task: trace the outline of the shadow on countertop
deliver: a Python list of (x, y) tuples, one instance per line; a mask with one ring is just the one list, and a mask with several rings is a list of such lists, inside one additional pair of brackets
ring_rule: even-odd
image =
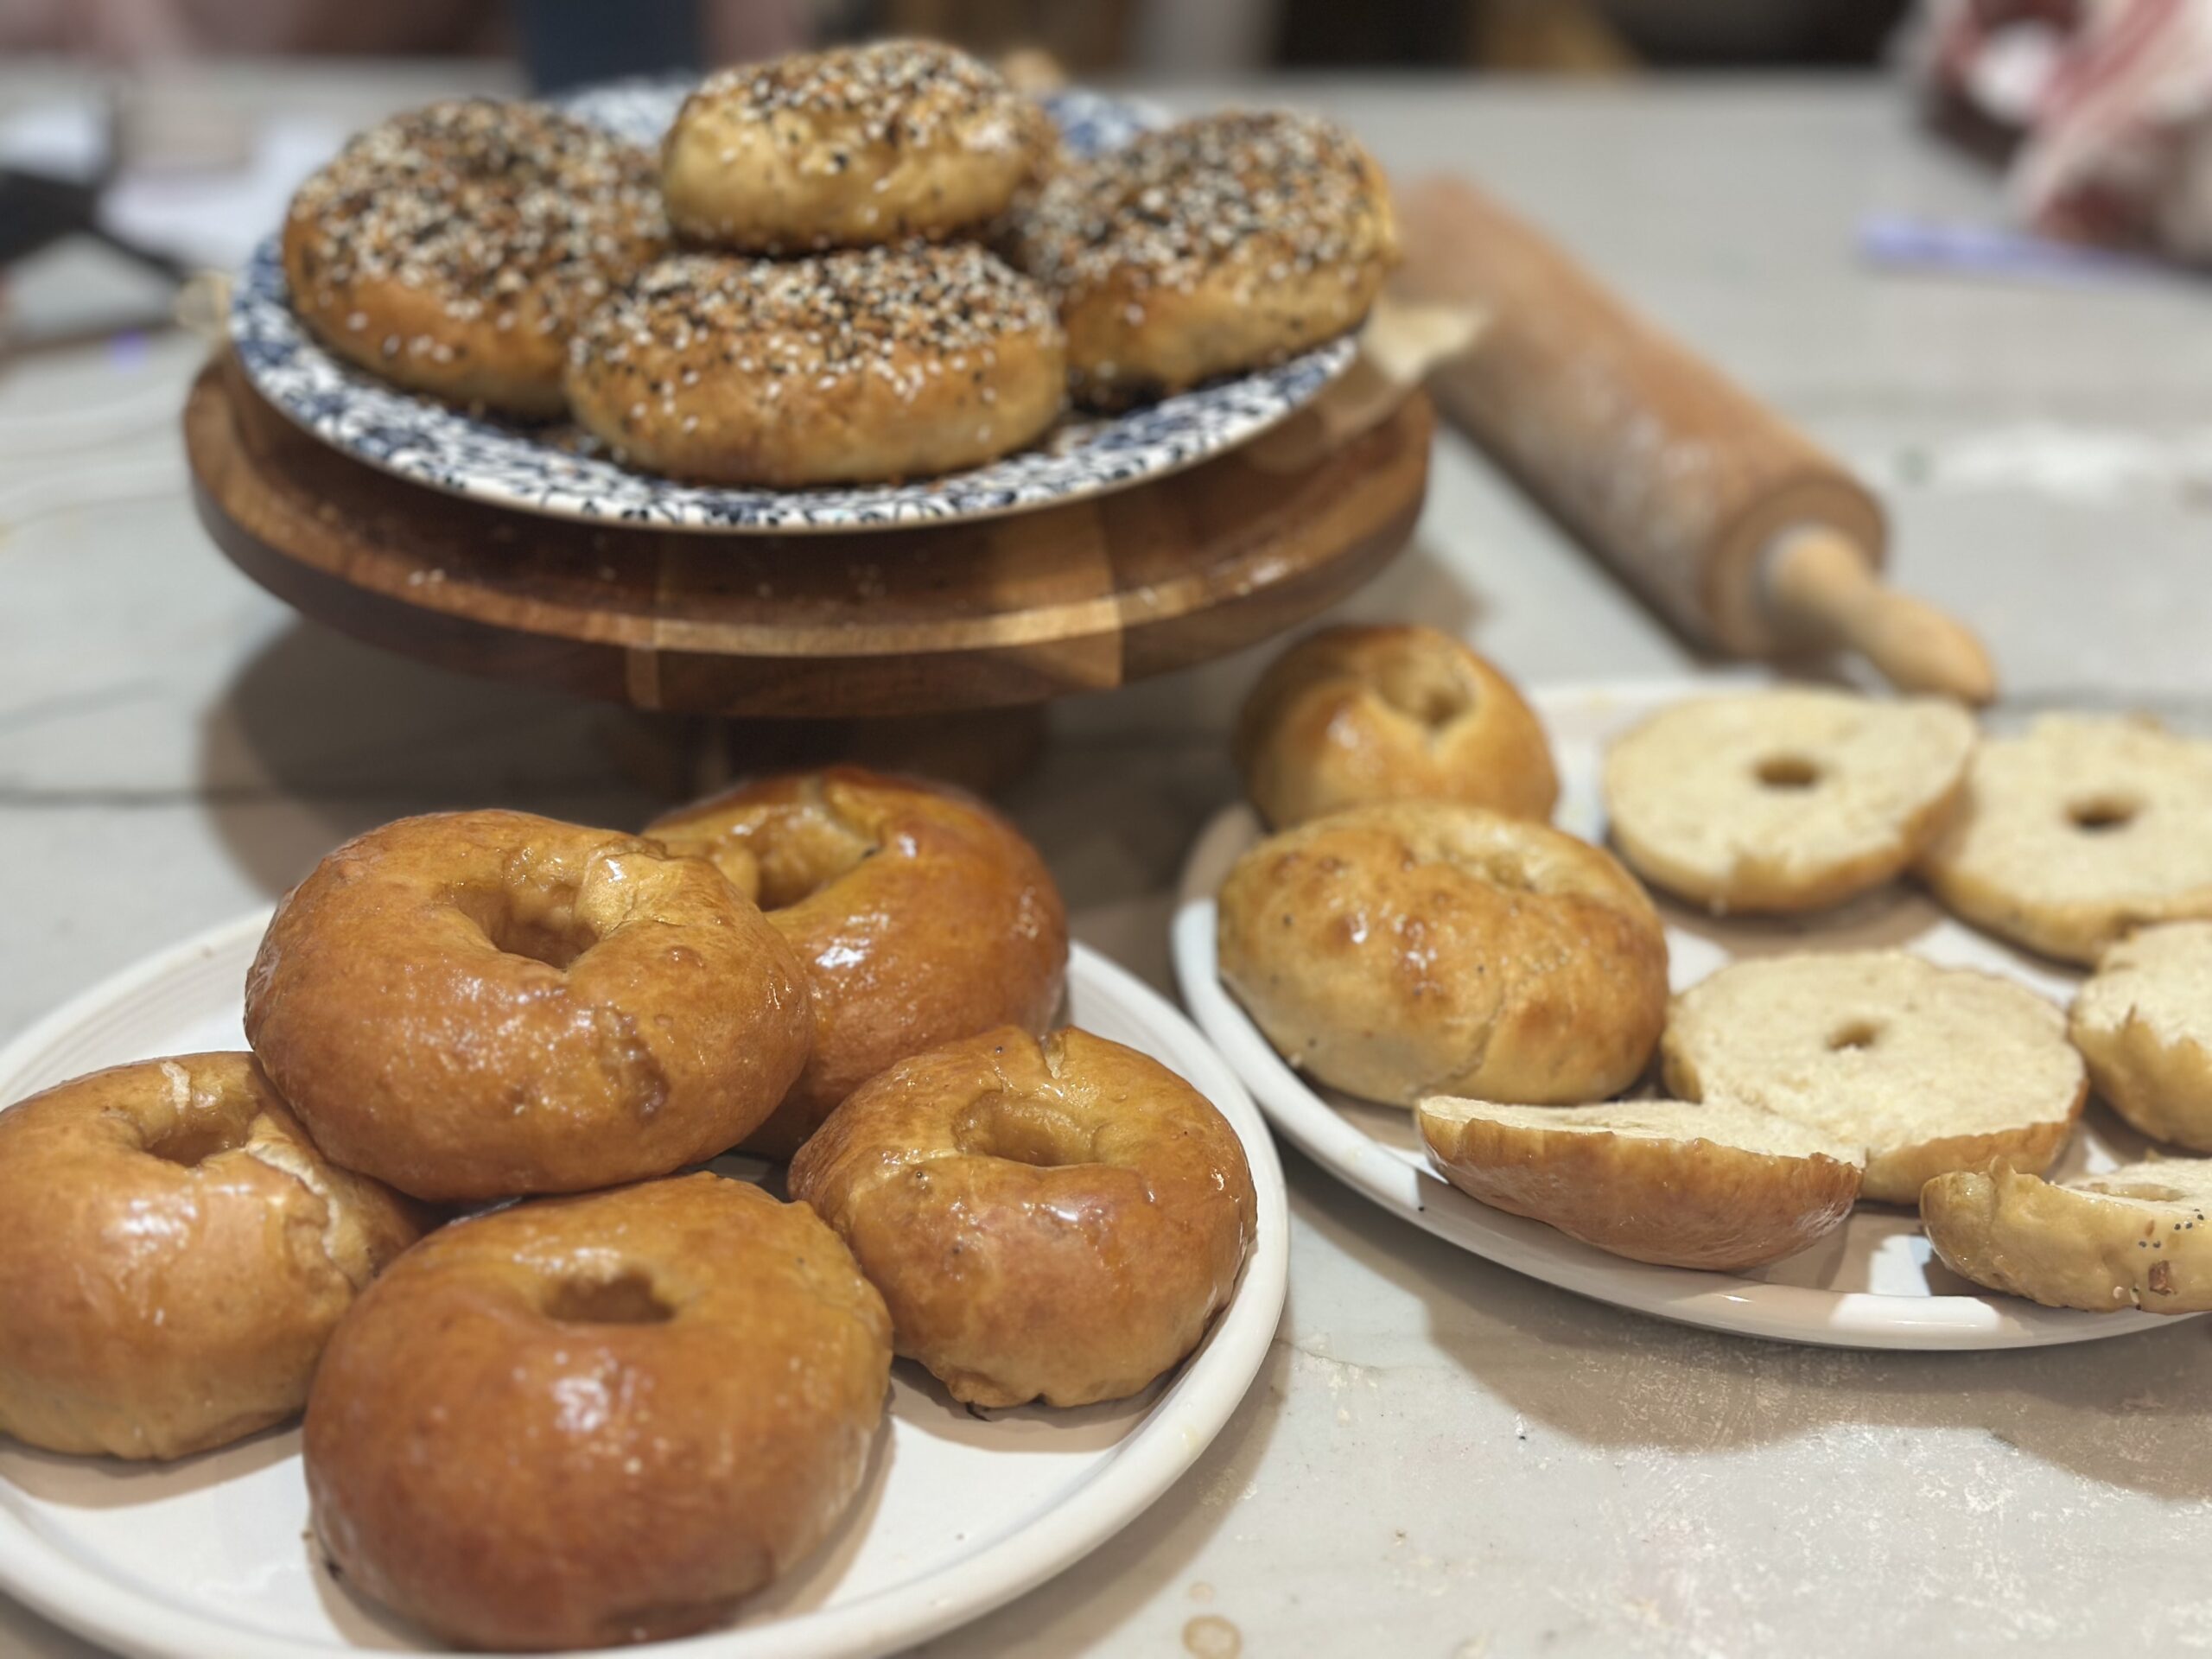
[(613, 747), (615, 711), (564, 694), (469, 677), (375, 650), (312, 622), (297, 621), (245, 663), (201, 721), (200, 772), (213, 818), (234, 860), (272, 898), (286, 890), (339, 842), (410, 812), (503, 805), (621, 829), (639, 825), (665, 803), (624, 774)]
[[(1414, 1291), (1427, 1306), (1430, 1338), (1476, 1382), (1524, 1415), (1588, 1447), (1615, 1452), (1717, 1453), (1818, 1437), (1837, 1430), (1911, 1430), (1954, 1438), (1945, 1452), (1953, 1476), (1963, 1464), (1955, 1437), (1981, 1437), (1993, 1478), (2001, 1478), (1999, 1460), (2018, 1451), (2101, 1484), (2173, 1501), (2212, 1502), (2212, 1319), (2178, 1319), (2171, 1329), (2065, 1346), (1959, 1353), (1897, 1352), (1808, 1347), (1681, 1326), (1568, 1294), (1467, 1254), (1371, 1205), (1296, 1152), (1285, 1154), (1301, 1219), (1348, 1255)], [(1840, 1478), (1855, 1459), (1839, 1454), (1827, 1459)]]

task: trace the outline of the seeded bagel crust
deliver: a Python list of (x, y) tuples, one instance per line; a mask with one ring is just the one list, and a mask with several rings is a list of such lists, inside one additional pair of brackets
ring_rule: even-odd
[(404, 387), (450, 401), (538, 419), (562, 413), (569, 340), (588, 311), (668, 245), (649, 154), (543, 105), (473, 99), (433, 105), (378, 124), (356, 137), (297, 191), (283, 228), (282, 251), (291, 305), (308, 327), (333, 353)]
[(1058, 149), (1051, 118), (988, 65), (947, 46), (920, 41), (893, 41), (789, 55), (772, 62), (739, 66), (712, 75), (686, 100), (664, 143), (663, 177), (670, 218), (693, 241), (743, 251), (785, 253), (895, 242), (916, 236), (937, 239), (996, 218)]
[(1185, 389), (1214, 377), (1274, 363), (1349, 331), (1363, 320), (1397, 257), (1397, 233), (1389, 188), (1380, 168), (1350, 134), (1323, 119), (1279, 111), (1229, 111), (1143, 133), (1124, 147), (1055, 173), (1015, 219), (1009, 243), (1013, 259), (1053, 293), (1069, 334), (1069, 363), (1079, 402), (1108, 410)]
[(594, 315), (575, 340), (567, 390), (575, 417), (629, 462), (674, 476), (714, 483), (786, 487), (935, 475), (979, 464), (1027, 445), (1056, 421), (1066, 397), (1063, 334), (1043, 293), (982, 248), (965, 245), (852, 251), (782, 262), (691, 254), (661, 262)]

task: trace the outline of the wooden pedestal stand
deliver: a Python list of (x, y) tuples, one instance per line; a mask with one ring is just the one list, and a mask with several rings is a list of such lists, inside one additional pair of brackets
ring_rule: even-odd
[[(950, 756), (937, 757), (931, 738), (950, 715), (1030, 709), (1067, 692), (1099, 690), (1209, 660), (1288, 629), (1351, 593), (1402, 548), (1418, 513), (1426, 483), (1432, 411), (1416, 391), (1378, 423), (1340, 442), (1311, 410), (1239, 450), (1145, 486), (1002, 518), (938, 527), (784, 537), (591, 524), (487, 506), (394, 478), (341, 454), (294, 427), (255, 393), (227, 356), (211, 363), (192, 388), (183, 423), (200, 516), (221, 550), (248, 575), (307, 615), (367, 642), (454, 670), (560, 688), (657, 714), (741, 719), (747, 763), (784, 762), (827, 747), (860, 758), (957, 772), (962, 750), (992, 761), (972, 783), (1019, 764), (1034, 715), (957, 721)], [(713, 756), (677, 771), (715, 771)]]

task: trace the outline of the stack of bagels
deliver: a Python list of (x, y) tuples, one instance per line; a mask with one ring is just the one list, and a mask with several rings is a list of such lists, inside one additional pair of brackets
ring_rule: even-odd
[(985, 63), (933, 41), (895, 41), (796, 55), (717, 73), (686, 99), (657, 156), (546, 106), (480, 100), (434, 105), (364, 132), (300, 189), (281, 246), (293, 308), (329, 351), (410, 390), (526, 420), (569, 413), (623, 462), (699, 482), (789, 487), (943, 474), (1024, 448), (1053, 425), (1071, 401), (1111, 410), (1281, 360), (1355, 327), (1397, 254), (1395, 223), (1382, 174), (1354, 139), (1328, 122), (1280, 111), (1230, 112), (1147, 132), (1110, 154), (1070, 162), (1047, 113)]
[[(629, 835), (492, 810), (401, 819), (339, 847), (279, 904), (245, 987), (248, 1052), (155, 1059), (80, 1077), (0, 1111), (0, 1431), (54, 1451), (167, 1459), (220, 1446), (300, 1413), (314, 1535), (343, 1583), (457, 1644), (494, 1649), (592, 1647), (701, 1630), (816, 1548), (857, 1494), (880, 1425), (893, 1353), (915, 1359), (969, 1406), (1082, 1405), (1136, 1393), (1191, 1353), (1234, 1291), (1254, 1233), (1255, 1194), (1235, 1131), (1187, 1083), (1143, 1054), (1074, 1028), (1055, 1030), (1069, 951), (1064, 905), (1036, 851), (989, 808), (937, 785), (842, 768), (757, 779)], [(734, 1147), (784, 1160), (791, 1198), (698, 1166)]]
[[(2044, 1179), (2069, 1144), (2092, 1086), (2134, 1128), (2185, 1152), (2212, 1153), (2212, 747), (2133, 719), (2050, 716), (2019, 736), (1983, 739), (1965, 711), (1939, 701), (1789, 687), (1691, 699), (1652, 715), (1611, 745), (1602, 779), (1611, 853), (1549, 827), (1558, 784), (1541, 724), (1510, 682), (1463, 645), (1425, 627), (1333, 627), (1295, 645), (1267, 671), (1244, 707), (1236, 754), (1253, 804), (1273, 831), (1239, 858), (1219, 893), (1217, 954), (1222, 977), (1275, 1048), (1318, 1081), (1364, 1099), (1412, 1107), (1438, 1168), (1469, 1194), (1624, 1257), (1740, 1272), (1805, 1249), (1864, 1201), (1916, 1205), (1936, 1253), (1972, 1281), (2060, 1306), (2181, 1313), (2212, 1309), (2212, 1160), (2168, 1156), (2061, 1183)], [(2018, 982), (1893, 951), (1793, 950), (1739, 960), (1671, 998), (1662, 914), (1643, 884), (1711, 914), (1792, 918), (1798, 931), (1908, 874), (1964, 919), (2023, 948), (2094, 969), (2069, 1014)]]

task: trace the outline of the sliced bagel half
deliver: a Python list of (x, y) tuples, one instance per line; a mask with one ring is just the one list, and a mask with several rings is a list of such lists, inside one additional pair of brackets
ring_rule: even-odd
[(1864, 1154), (1812, 1128), (1762, 1109), (1728, 1102), (1628, 1101), (1567, 1108), (1500, 1104), (1445, 1096), (1421, 1100), (1417, 1116), (1427, 1147), (1451, 1183), (1487, 1205), (1541, 1221), (1607, 1252), (1645, 1262), (1728, 1271), (1746, 1269), (1796, 1253), (1844, 1221), (1859, 1192)]

